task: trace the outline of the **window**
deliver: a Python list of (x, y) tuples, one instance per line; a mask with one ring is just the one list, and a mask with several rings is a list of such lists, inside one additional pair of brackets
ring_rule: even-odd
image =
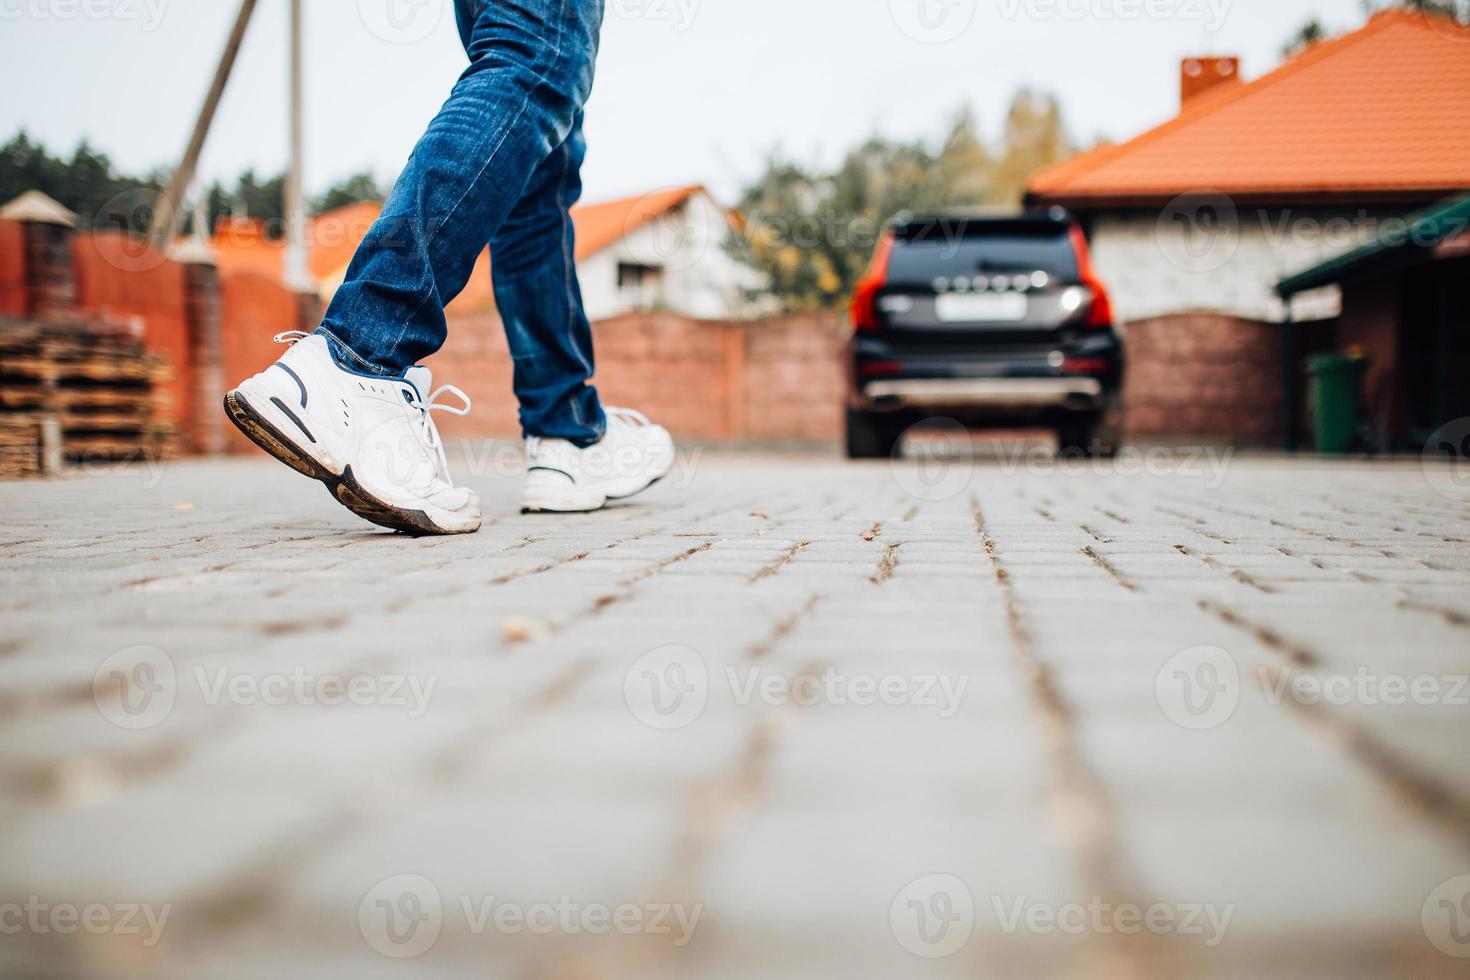
[(650, 309), (662, 302), (664, 269), (661, 267), (628, 262), (619, 262), (617, 269), (617, 277), (618, 289), (623, 301), (633, 308), (642, 309)]

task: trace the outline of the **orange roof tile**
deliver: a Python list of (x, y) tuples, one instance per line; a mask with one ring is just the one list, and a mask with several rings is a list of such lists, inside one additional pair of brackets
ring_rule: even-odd
[(1256, 81), (1199, 96), (1173, 119), (1125, 143), (1093, 149), (1040, 172), (1028, 183), (1029, 197), (1045, 203), (1153, 202), (1193, 190), (1219, 190), (1235, 196), (1283, 197), (1385, 194), (1432, 197), (1470, 186), (1470, 29), (1437, 15), (1398, 10), (1376, 14), (1362, 29), (1314, 46)]
[(645, 195), (574, 207), (571, 213), (574, 221), (576, 237), (575, 257), (580, 260), (595, 254), (624, 238), (643, 225), (682, 205), (696, 194), (707, 193), (700, 184), (652, 192)]
[[(608, 247), (654, 219), (685, 203), (697, 193), (708, 193), (699, 184), (606, 202), (575, 206), (571, 212), (576, 233), (576, 259), (581, 260)], [(326, 212), (311, 219), (307, 231), (309, 269), (315, 279), (328, 282), (339, 281), (362, 239), (381, 211), (381, 204), (360, 202)], [(280, 280), (284, 269), (284, 241), (267, 237), (265, 223), (258, 219), (221, 218), (212, 241), (221, 272), (249, 272)]]

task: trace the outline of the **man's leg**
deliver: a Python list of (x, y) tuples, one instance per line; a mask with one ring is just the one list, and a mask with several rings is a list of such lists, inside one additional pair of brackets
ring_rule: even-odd
[(491, 262), (496, 303), (504, 324), (514, 365), (514, 384), (523, 432), (529, 436), (564, 439), (582, 447), (600, 441), (607, 425), (596, 391), (587, 383), (593, 372), (593, 346), (590, 326), (584, 310), (575, 265), (574, 227), (568, 211), (581, 194), (580, 169), (585, 153), (580, 113), (567, 139), (544, 160), (531, 179), (520, 202), (491, 239)]
[[(263, 450), (298, 471), (322, 482), (339, 502), (367, 520), (411, 533), (464, 533), (480, 527), (478, 495), (453, 484), (432, 414), (437, 410), (465, 413), (469, 400), (450, 386), (435, 392), (428, 369), (416, 362), (440, 348), (445, 336), (444, 305), (462, 289), (482, 248), (521, 200), (531, 178), (571, 134), (590, 90), (603, 0), (455, 0), (471, 64), (420, 141), (375, 224), (359, 248), (317, 334), (282, 334), (294, 344), (274, 365), (227, 392), (224, 405), (234, 423)], [(459, 406), (438, 400), (444, 393), (462, 400)]]
[(347, 368), (373, 374), (397, 375), (441, 347), (446, 333), (443, 306), (462, 290), (483, 247), (521, 201), (530, 180), (572, 132), (591, 87), (603, 6), (602, 0), (457, 0), (457, 12), (471, 63), (418, 144), (379, 216), (360, 246), (320, 326), (336, 357)]

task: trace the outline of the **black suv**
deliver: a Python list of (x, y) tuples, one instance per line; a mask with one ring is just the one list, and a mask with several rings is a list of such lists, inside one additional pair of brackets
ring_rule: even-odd
[(888, 457), (906, 428), (927, 418), (948, 417), (973, 427), (1045, 426), (1056, 430), (1062, 452), (1107, 456), (1116, 451), (1121, 430), (1122, 345), (1114, 327), (1109, 296), (1092, 271), (1083, 231), (1068, 212), (1056, 208), (1001, 214), (983, 211), (900, 216), (887, 227), (851, 302), (850, 389), (846, 421), (846, 448), (850, 458)]

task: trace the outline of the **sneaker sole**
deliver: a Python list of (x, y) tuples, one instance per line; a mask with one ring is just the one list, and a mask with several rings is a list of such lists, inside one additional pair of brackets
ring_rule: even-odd
[(302, 474), (323, 483), (336, 500), (356, 515), (376, 525), (416, 536), (470, 533), (478, 527), (461, 530), (444, 528), (435, 523), (425, 511), (400, 507), (382, 500), (363, 487), (348, 465), (341, 475), (334, 474), (297, 445), (293, 440), (260, 414), (233, 390), (224, 397), (224, 407), (233, 424), (253, 443), (274, 458)]
[(602, 502), (594, 506), (577, 506), (573, 505), (561, 506), (554, 503), (529, 505), (523, 504), (520, 511), (523, 515), (538, 513), (591, 513), (605, 508), (609, 502), (625, 500), (645, 491), (664, 478), (660, 476), (654, 478), (647, 483), (635, 490), (622, 494), (605, 496)]

